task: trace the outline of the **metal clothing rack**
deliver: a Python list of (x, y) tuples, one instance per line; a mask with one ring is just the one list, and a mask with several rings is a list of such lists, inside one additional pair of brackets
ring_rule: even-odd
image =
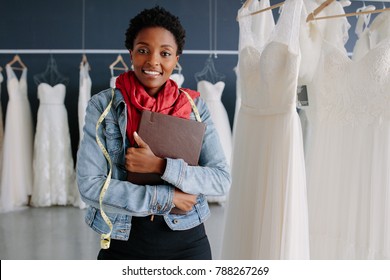
[[(0, 54), (127, 54), (129, 50), (121, 49), (0, 49)], [(208, 55), (212, 54), (221, 55), (238, 55), (238, 50), (184, 50), (182, 54), (201, 55)]]

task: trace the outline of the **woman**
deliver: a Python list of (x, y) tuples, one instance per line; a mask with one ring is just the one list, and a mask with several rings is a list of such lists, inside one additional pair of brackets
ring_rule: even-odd
[[(102, 201), (103, 209), (112, 223), (111, 241), (109, 248), (100, 250), (98, 259), (211, 259), (211, 251), (203, 223), (211, 215), (205, 197), (207, 195), (225, 195), (230, 186), (229, 168), (215, 128), (205, 103), (196, 91), (185, 89), (194, 101), (206, 128), (198, 166), (190, 166), (181, 159), (161, 158), (154, 155), (147, 144), (136, 134), (142, 110), (149, 110), (189, 119), (196, 119), (189, 100), (169, 78), (182, 52), (186, 34), (180, 23), (179, 19), (160, 7), (143, 10), (131, 21), (126, 33), (126, 47), (129, 51), (134, 70), (123, 74), (118, 77), (113, 98), (111, 89), (105, 90), (93, 96), (88, 105), (85, 121), (84, 136), (78, 152), (77, 171), (78, 183), (82, 199), (90, 205), (85, 220), (91, 228), (102, 234), (110, 231), (100, 212), (99, 196), (110, 169), (110, 166), (96, 140), (97, 135), (108, 152), (112, 165), (112, 178)], [(126, 181), (126, 172), (159, 173), (166, 183), (159, 185), (137, 185)], [(112, 105), (96, 135), (96, 123), (112, 99)], [(186, 213), (181, 215), (170, 213), (174, 206)]]

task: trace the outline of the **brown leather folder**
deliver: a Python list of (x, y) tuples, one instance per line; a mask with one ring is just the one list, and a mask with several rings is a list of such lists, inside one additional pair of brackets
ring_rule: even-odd
[[(182, 159), (190, 165), (194, 166), (198, 165), (199, 158), (201, 149), (206, 126), (204, 123), (193, 120), (184, 119), (177, 117), (149, 111), (143, 111), (140, 122), (138, 132), (140, 136), (149, 146), (155, 155), (162, 158), (169, 158)], [(142, 173), (128, 172), (128, 181), (140, 185), (156, 185), (165, 183), (159, 174), (155, 173)]]

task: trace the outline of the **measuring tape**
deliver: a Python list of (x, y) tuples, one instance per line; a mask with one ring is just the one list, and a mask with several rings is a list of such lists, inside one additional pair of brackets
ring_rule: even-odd
[(114, 89), (112, 89), (112, 97), (107, 107), (101, 115), (98, 120), (96, 127), (96, 140), (105, 157), (109, 164), (109, 172), (101, 190), (99, 198), (100, 212), (104, 220), (109, 227), (109, 232), (101, 234), (101, 240), (100, 245), (102, 249), (108, 249), (110, 245), (110, 237), (113, 227), (112, 223), (109, 218), (106, 214), (103, 209), (103, 199), (110, 183), (111, 178), (112, 174), (112, 162), (110, 157), (106, 149), (103, 145), (101, 141), (98, 136), (98, 129), (101, 124), (107, 115), (111, 108), (114, 96)]

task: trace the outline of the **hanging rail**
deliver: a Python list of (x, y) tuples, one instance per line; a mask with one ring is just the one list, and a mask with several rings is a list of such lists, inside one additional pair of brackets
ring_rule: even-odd
[[(82, 50), (84, 49), (0, 49), (0, 54), (124, 54), (128, 53), (128, 50), (118, 49), (88, 49)], [(237, 55), (239, 51), (231, 50), (184, 50), (183, 53), (186, 54), (199, 54), (203, 55), (207, 54), (228, 55)]]

